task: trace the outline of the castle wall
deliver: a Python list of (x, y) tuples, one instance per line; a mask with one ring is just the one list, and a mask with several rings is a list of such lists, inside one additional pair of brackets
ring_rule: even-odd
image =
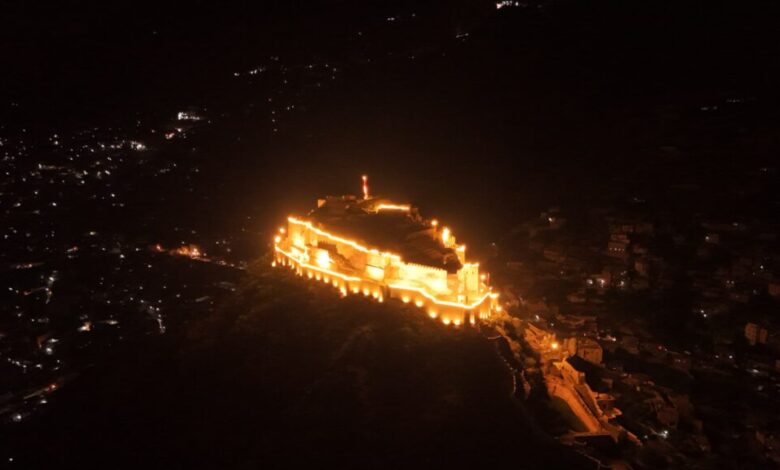
[(302, 223), (290, 220), (287, 229), (288, 236), (276, 249), (277, 254), (275, 262), (294, 269), (299, 275), (332, 285), (344, 295), (354, 294), (372, 297), (382, 303), (388, 295), (424, 309), (433, 318), (437, 318), (446, 324), (459, 325), (475, 324), (479, 319), (487, 319), (497, 304), (496, 296), (485, 289), (481, 293), (478, 264), (466, 264), (458, 273), (448, 274), (446, 270), (413, 263), (404, 263), (398, 256), (369, 249), (347, 239), (325, 233)]
[(445, 270), (411, 263), (398, 263), (397, 280), (401, 282), (419, 286), (424, 288), (435, 295), (447, 295), (452, 294), (448, 288), (447, 277), (447, 273)]

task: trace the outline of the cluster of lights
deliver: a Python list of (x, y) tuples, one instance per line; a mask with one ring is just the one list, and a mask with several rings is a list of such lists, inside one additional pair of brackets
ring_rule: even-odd
[[(488, 292), (471, 304), (466, 304), (462, 303), (439, 300), (421, 288), (412, 286), (408, 286), (401, 284), (390, 284), (389, 287), (398, 290), (407, 290), (416, 292), (436, 304), (441, 306), (459, 308), (470, 310), (475, 308), (482, 304), (487, 298), (497, 298), (498, 294), (492, 292)], [(419, 299), (414, 303), (421, 308), (424, 302)]]
[(505, 7), (516, 7), (520, 6), (520, 2), (516, 1), (504, 0), (501, 1), (496, 3), (496, 9), (499, 10)]

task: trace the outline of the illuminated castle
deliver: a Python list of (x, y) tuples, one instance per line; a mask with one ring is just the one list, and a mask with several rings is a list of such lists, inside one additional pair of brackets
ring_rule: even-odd
[(486, 275), (480, 275), (478, 263), (466, 263), (464, 244), (459, 246), (448, 228), (439, 228), (437, 220), (423, 221), (416, 208), (406, 204), (396, 204), (385, 199), (369, 197), (367, 179), (363, 176), (363, 199), (352, 196), (329, 197), (318, 200), (317, 208), (311, 211), (307, 217), (288, 217), (286, 227), (280, 228), (275, 240), (275, 257), (273, 265), (288, 266), (300, 275), (330, 284), (339, 289), (342, 295), (357, 294), (372, 297), (380, 302), (390, 298), (396, 298), (424, 309), (432, 317), (456, 326), (476, 323), (500, 309), (497, 300), (498, 294), (492, 292), (485, 281)]

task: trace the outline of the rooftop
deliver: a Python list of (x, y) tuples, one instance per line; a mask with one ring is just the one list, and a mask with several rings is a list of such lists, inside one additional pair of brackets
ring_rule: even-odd
[(436, 232), (436, 228), (422, 219), (419, 215), (417, 209), (407, 204), (398, 204), (383, 198), (359, 199), (353, 196), (338, 196), (319, 200), (318, 208), (309, 213), (310, 220), (326, 230), (345, 237), (353, 238), (370, 247), (399, 254), (405, 262), (425, 265), (444, 269), (451, 273), (457, 272), (462, 266), (454, 249), (445, 246)]

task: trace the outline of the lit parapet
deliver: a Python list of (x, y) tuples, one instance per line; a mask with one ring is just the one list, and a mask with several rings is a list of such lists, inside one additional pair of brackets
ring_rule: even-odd
[[(421, 288), (400, 284), (390, 284), (389, 287), (393, 289), (404, 290), (408, 290), (420, 293), (422, 295), (432, 302), (438, 305), (445, 306), (454, 307), (468, 310), (476, 308), (480, 305), (489, 297), (491, 297), (492, 292), (487, 292), (477, 300), (470, 304), (440, 300), (436, 298)], [(421, 302), (418, 306), (422, 306)]]
[(377, 205), (376, 209), (377, 211), (388, 210), (402, 211), (407, 212), (411, 209), (410, 205), (387, 204), (382, 203), (384, 204), (381, 204)]
[(288, 222), (298, 225), (305, 226), (305, 227), (321, 236), (333, 241), (351, 246), (357, 250), (367, 253), (380, 254), (380, 255), (389, 257), (400, 262), (401, 259), (399, 255), (387, 252), (381, 252), (378, 250), (369, 248), (361, 245), (353, 240), (351, 240), (331, 234), (313, 226), (312, 222), (302, 221), (292, 217), (288, 217)]
[(361, 281), (361, 278), (346, 275), (327, 269), (323, 268), (300, 261), (290, 252), (288, 252), (276, 246), (276, 251), (299, 263), (301, 267), (315, 271), (318, 280), (322, 279), (321, 274), (333, 276), (346, 281), (356, 282)]

